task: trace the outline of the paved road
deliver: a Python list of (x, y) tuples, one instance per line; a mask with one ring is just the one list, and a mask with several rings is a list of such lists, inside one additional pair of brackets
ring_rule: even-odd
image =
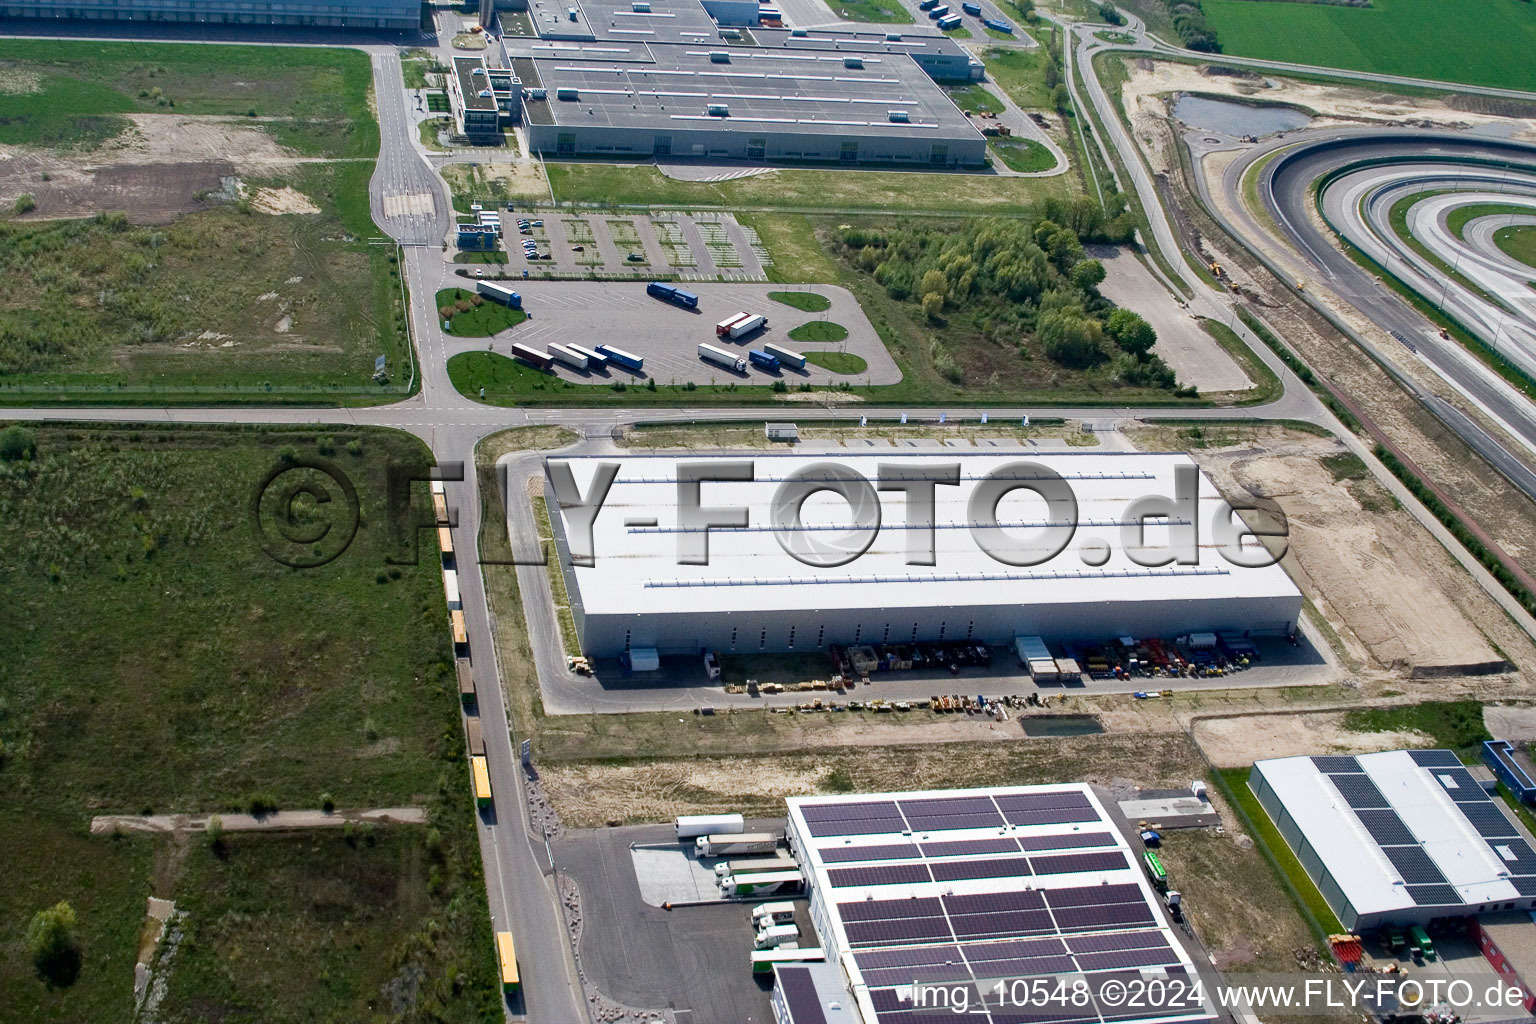
[(393, 51), (370, 50), (381, 139), (379, 158), (370, 186), (370, 206), (375, 223), (403, 245), (440, 245), (449, 230), (452, 208), (444, 183), (429, 167), (418, 150), (419, 138), (416, 118), (403, 85), (399, 55)]

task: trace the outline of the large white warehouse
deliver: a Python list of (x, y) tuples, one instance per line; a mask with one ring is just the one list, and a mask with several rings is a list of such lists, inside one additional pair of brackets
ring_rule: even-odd
[[(1220, 523), (1234, 521), (1222, 497), (1187, 455), (1134, 453), (984, 454), (892, 452), (881, 455), (642, 456), (552, 459), (547, 463), (552, 521), (582, 646), (588, 656), (609, 657), (637, 647), (672, 653), (815, 650), (831, 645), (961, 641), (1007, 644), (1018, 634), (1070, 641), (1222, 630), (1285, 634), (1294, 630), (1302, 601), (1298, 590), (1279, 565), (1234, 565)], [(1173, 541), (1188, 545), (1178, 561), (1167, 550)], [(1143, 533), (1134, 524), (1158, 513)]]

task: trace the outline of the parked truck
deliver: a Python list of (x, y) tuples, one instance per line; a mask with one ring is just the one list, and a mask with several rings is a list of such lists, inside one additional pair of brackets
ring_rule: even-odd
[(795, 917), (795, 905), (791, 901), (762, 903), (753, 908), (752, 915), (754, 926), (760, 929), (765, 925), (782, 924), (792, 922)]
[(803, 354), (772, 343), (764, 342), (761, 351), (777, 359), (780, 364), (792, 367), (796, 369), (804, 369), (807, 361)]
[(589, 363), (588, 357), (567, 346), (551, 343), (547, 347), (548, 354), (554, 360), (578, 370), (587, 370)]
[(962, 23), (962, 18), (958, 15), (949, 15), (938, 19), (937, 24), (941, 31), (949, 31), (960, 27)]
[(643, 370), (643, 358), (607, 344), (601, 344), (596, 347), (596, 351), (605, 357), (608, 361), (625, 368), (637, 372)]
[(753, 314), (741, 312), (717, 324), (715, 329), (718, 337), (735, 340), (766, 327), (768, 323), (766, 317), (760, 314)]
[(697, 837), (695, 847), (697, 855), (702, 858), (773, 853), (777, 848), (783, 837), (775, 833), (738, 833), (734, 834), (716, 834)]
[(927, 11), (931, 20), (937, 21), (950, 15), (950, 8), (945, 4), (941, 4)]
[(732, 875), (745, 875), (784, 871), (797, 869), (797, 865), (793, 857), (786, 851), (778, 850), (773, 855), (741, 859), (721, 860), (715, 864), (715, 872), (717, 879)]
[(675, 819), (676, 838), (680, 841), (698, 837), (728, 834), (739, 834), (745, 831), (745, 822), (741, 814), (726, 814), (722, 815), (708, 815), (680, 816)]
[(1009, 34), (1013, 34), (1013, 28), (1010, 23), (997, 19), (982, 19), (982, 23), (985, 27), (1001, 33)]
[(589, 369), (599, 369), (605, 367), (608, 361), (608, 357), (593, 349), (572, 343), (564, 346), (572, 351), (587, 358)]
[(512, 347), (512, 356), (517, 359), (541, 369), (548, 369), (553, 361), (550, 355), (522, 343), (514, 343)]
[(746, 360), (732, 353), (706, 343), (701, 343), (698, 347), (698, 356), (702, 359), (738, 373), (744, 373), (747, 366)]
[(769, 925), (759, 930), (754, 942), (754, 948), (760, 950), (776, 948), (785, 943), (798, 942), (800, 935), (798, 926), (791, 924)]
[(476, 282), (476, 289), (478, 293), (485, 297), (516, 310), (522, 310), (522, 300), (519, 293), (502, 285), (489, 281), (481, 280)]
[(804, 885), (804, 878), (799, 870), (736, 876), (727, 876), (718, 881), (723, 896), (727, 898), (754, 895), (787, 894), (798, 893)]
[(775, 965), (814, 962), (821, 962), (825, 960), (824, 948), (818, 947), (805, 948), (781, 946), (770, 950), (754, 950), (751, 954), (752, 973), (767, 975), (773, 973)]
[(767, 371), (775, 372), (779, 370), (781, 365), (780, 360), (775, 356), (762, 350), (749, 350), (748, 358), (751, 364)]
[(698, 295), (680, 289), (670, 284), (662, 282), (650, 282), (647, 287), (647, 294), (651, 296), (674, 304), (687, 309), (696, 309), (698, 305)]
[(963, 12), (970, 15), (979, 17), (982, 13), (982, 9), (979, 3), (971, 2), (967, 0), (961, 4)]

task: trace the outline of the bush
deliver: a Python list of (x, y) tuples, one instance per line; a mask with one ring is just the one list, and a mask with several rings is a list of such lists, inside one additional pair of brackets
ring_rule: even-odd
[(26, 933), (27, 948), (39, 977), (52, 986), (66, 987), (72, 984), (78, 976), (83, 960), (82, 952), (74, 933), (76, 915), (69, 903), (61, 901), (52, 907), (38, 912), (32, 919)]
[(33, 211), (36, 207), (36, 203), (34, 197), (31, 193), (22, 193), (14, 200), (12, 208), (14, 214), (18, 216), (24, 215)]
[(821, 788), (828, 792), (835, 793), (849, 793), (854, 791), (855, 783), (850, 772), (845, 768), (839, 767), (828, 770), (823, 776), (821, 782)]
[(1155, 331), (1139, 314), (1127, 309), (1120, 308), (1113, 311), (1106, 320), (1106, 330), (1122, 350), (1139, 358), (1149, 354), (1157, 339)]
[(937, 321), (941, 317), (945, 302), (944, 296), (940, 292), (932, 291), (924, 294), (921, 301), (921, 305), (924, 315), (931, 321)]
[(268, 793), (260, 793), (249, 796), (247, 804), (248, 812), (254, 817), (258, 818), (275, 813), (279, 810), (278, 802), (274, 796)]
[(25, 460), (30, 461), (36, 457), (37, 445), (35, 434), (27, 428), (17, 425), (12, 425), (0, 432), (0, 461), (12, 462)]

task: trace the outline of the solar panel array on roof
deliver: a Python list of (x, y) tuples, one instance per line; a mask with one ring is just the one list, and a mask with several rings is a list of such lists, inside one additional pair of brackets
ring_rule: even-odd
[(1120, 851), (1116, 851), (1088, 853), (1037, 856), (1030, 858), (1031, 865), (1036, 874), (1049, 874), (1094, 871), (1109, 871), (1127, 867), (1126, 857)]
[(917, 859), (922, 855), (917, 846), (909, 843), (900, 844), (862, 845), (825, 848), (819, 850), (824, 863), (860, 862), (897, 859)]
[(1486, 838), (1491, 838), (1520, 835), (1518, 831), (1506, 814), (1495, 804), (1490, 802), (1478, 804), (1468, 804), (1458, 808), (1478, 832)]
[(1431, 777), (1457, 802), (1479, 802), (1487, 800), (1487, 796), (1468, 770), (1462, 767), (1451, 768), (1433, 767), (1430, 772)]
[(992, 839), (962, 840), (942, 842), (924, 843), (920, 845), (922, 857), (935, 858), (961, 856), (977, 856), (989, 854), (1019, 853), (1019, 843), (1011, 838), (994, 838)]
[(1536, 854), (1524, 840), (1519, 838), (1502, 838), (1487, 841), (1511, 876), (1536, 875)]
[(868, 886), (927, 882), (931, 881), (928, 869), (924, 864), (895, 864), (861, 867), (835, 868), (828, 871), (829, 880), (834, 887)]
[(1328, 776), (1351, 808), (1390, 808), (1389, 803), (1369, 777), (1364, 775), (1339, 774)]
[(1359, 764), (1356, 758), (1347, 756), (1314, 756), (1309, 760), (1322, 772), (1327, 774), (1350, 773), (1364, 773), (1364, 769)]
[(1462, 901), (1458, 892), (1452, 885), (1444, 885), (1410, 885), (1406, 887), (1409, 894), (1417, 905), (1424, 906), (1459, 905)]
[(1115, 836), (1106, 832), (1076, 832), (1072, 833), (1019, 837), (1017, 841), (1021, 849), (1027, 852), (1080, 848), (1111, 847), (1116, 845)]
[(791, 1018), (796, 1024), (825, 1024), (826, 1017), (822, 1009), (817, 991), (808, 969), (789, 965), (780, 968), (777, 973), (777, 982), (790, 1012)]
[(1515, 888), (1518, 894), (1524, 897), (1536, 897), (1536, 877), (1514, 877), (1509, 880)]
[(1026, 876), (1031, 874), (1030, 858), (1021, 857), (997, 858), (984, 860), (942, 861), (931, 863), (929, 867), (934, 881), (940, 882), (980, 878), (998, 878), (1014, 876)]
[(1414, 845), (1418, 842), (1413, 834), (1402, 821), (1396, 811), (1389, 809), (1364, 809), (1356, 811), (1357, 816), (1373, 839), (1381, 846), (1406, 845)]
[(893, 801), (872, 801), (860, 803), (828, 805), (808, 805), (801, 809), (812, 836), (820, 837), (829, 836), (874, 834), (891, 832), (900, 833), (907, 827)]
[(1385, 854), (1408, 885), (1442, 885), (1448, 882), (1427, 852), (1416, 846), (1383, 847)]
[(1416, 750), (1409, 752), (1411, 759), (1421, 767), (1433, 768), (1450, 767), (1461, 767), (1460, 759), (1452, 752), (1447, 750)]

